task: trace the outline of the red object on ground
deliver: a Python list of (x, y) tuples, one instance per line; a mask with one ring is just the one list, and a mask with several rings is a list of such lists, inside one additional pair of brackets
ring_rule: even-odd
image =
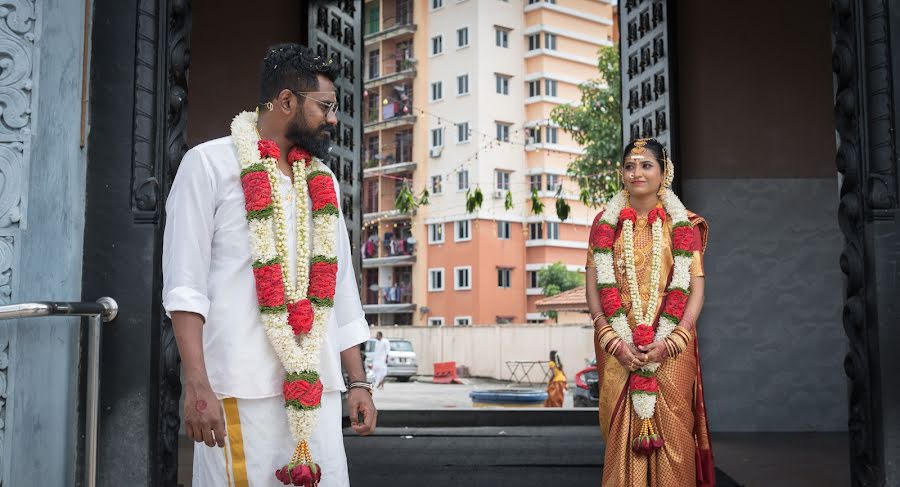
[(433, 383), (442, 383), (446, 384), (453, 383), (461, 384), (463, 382), (457, 377), (456, 362), (443, 362), (441, 363), (434, 363)]

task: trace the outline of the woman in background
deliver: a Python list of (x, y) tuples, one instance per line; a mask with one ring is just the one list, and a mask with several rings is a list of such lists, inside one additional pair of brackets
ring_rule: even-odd
[(551, 377), (547, 387), (548, 398), (545, 400), (544, 407), (562, 407), (567, 386), (567, 381), (562, 364), (557, 351), (553, 350), (550, 354), (549, 368), (551, 373)]

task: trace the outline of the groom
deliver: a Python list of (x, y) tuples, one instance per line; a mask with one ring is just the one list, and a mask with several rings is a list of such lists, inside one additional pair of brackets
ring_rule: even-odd
[[(185, 390), (184, 413), (186, 433), (195, 443), (192, 484), (199, 487), (280, 485), (284, 482), (311, 486), (319, 476), (323, 487), (349, 486), (341, 423), (341, 392), (345, 390), (341, 365), (349, 375), (348, 407), (352, 427), (359, 435), (371, 434), (375, 430), (376, 413), (357, 345), (367, 340), (370, 333), (360, 304), (346, 226), (338, 205), (340, 189), (331, 172), (319, 162), (309, 170), (324, 171), (326, 187), (310, 183), (308, 194), (298, 194), (294, 171), (298, 167), (289, 155), (305, 153), (324, 159), (331, 150), (331, 136), (337, 123), (334, 81), (339, 68), (298, 43), (270, 47), (261, 67), (258, 116), (247, 112), (236, 118), (232, 136), (206, 142), (186, 152), (166, 203), (167, 217), (163, 249), (164, 307), (171, 318), (182, 360)], [(286, 375), (291, 363), (310, 364), (314, 384), (290, 402), (303, 414), (319, 403), (318, 419), (310, 428), (293, 428), (312, 431), (307, 450), (321, 471), (289, 472), (304, 475), (302, 484), (279, 469), (292, 462), (292, 453), (301, 451), (288, 418), (285, 394), (292, 394)], [(247, 220), (254, 203), (242, 187), (242, 158), (236, 145), (249, 138), (255, 151), (258, 139), (274, 141), (274, 166), (269, 174), (275, 210), (271, 219)], [(260, 287), (259, 259), (254, 258), (261, 248), (276, 253), (285, 268), (284, 290), (312, 274), (306, 306), (316, 302), (316, 317), (295, 313), (286, 291), (279, 295), (282, 314), (272, 314), (269, 290)], [(310, 198), (329, 193), (333, 184), (333, 236), (312, 227), (313, 210), (322, 210)], [(323, 239), (331, 242), (338, 269), (329, 276), (318, 276), (309, 261)], [(277, 325), (292, 339), (272, 341), (272, 328)], [(317, 354), (297, 344), (312, 343), (304, 340), (322, 340)], [(334, 289), (331, 301), (312, 294), (323, 288)], [(242, 134), (233, 133), (239, 120), (252, 120)], [(295, 362), (285, 359), (284, 349), (298, 350)], [(333, 308), (321, 308), (323, 302), (333, 304)], [(260, 234), (260, 222), (269, 226)], [(296, 218), (297, 207), (306, 213)], [(298, 249), (306, 249), (299, 259)]]

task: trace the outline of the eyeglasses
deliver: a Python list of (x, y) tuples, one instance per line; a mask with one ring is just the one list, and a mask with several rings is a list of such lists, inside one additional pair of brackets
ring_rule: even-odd
[(333, 94), (333, 92), (300, 92), (291, 90), (294, 94), (311, 100), (317, 103), (326, 108), (325, 115), (327, 116), (333, 113), (336, 114), (339, 107), (337, 100), (330, 102), (321, 100), (308, 96), (310, 94)]

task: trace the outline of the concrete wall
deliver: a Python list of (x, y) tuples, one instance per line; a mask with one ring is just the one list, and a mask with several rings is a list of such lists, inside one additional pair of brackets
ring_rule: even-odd
[[(371, 331), (373, 338), (379, 330), (389, 339), (405, 339), (410, 341), (417, 355), (419, 375), (432, 375), (434, 363), (452, 361), (468, 367), (471, 375), (506, 380), (511, 377), (506, 361), (548, 361), (550, 350), (556, 350), (560, 355), (569, 380), (574, 380), (574, 374), (586, 366), (585, 360), (593, 359), (595, 355), (592, 342), (594, 330), (588, 326), (577, 324), (554, 326), (532, 325), (479, 326), (475, 327), (373, 327)], [(536, 366), (529, 376), (535, 381), (543, 380)]]
[(832, 104), (830, 13), (828, 2), (809, 0), (768, 4), (677, 1), (677, 137), (681, 150), (676, 154), (686, 206), (710, 220), (710, 236), (706, 261), (707, 299), (699, 325), (701, 352), (711, 429), (721, 431), (846, 430), (846, 387), (842, 364), (846, 349), (841, 324), (841, 276), (838, 264), (842, 241), (837, 224), (838, 181), (836, 172)]
[[(0, 83), (5, 99), (0, 128), (0, 198), (3, 217), (0, 232), (0, 254), (3, 266), (2, 303), (41, 300), (81, 300), (81, 272), (85, 192), (85, 151), (81, 148), (82, 86), (85, 2), (54, 0), (4, 2), (8, 11), (0, 19), (0, 54), (11, 63), (3, 68)], [(78, 319), (35, 318), (0, 324), (0, 485), (73, 485), (75, 476), (75, 445), (79, 427), (76, 420), (78, 349)]]

